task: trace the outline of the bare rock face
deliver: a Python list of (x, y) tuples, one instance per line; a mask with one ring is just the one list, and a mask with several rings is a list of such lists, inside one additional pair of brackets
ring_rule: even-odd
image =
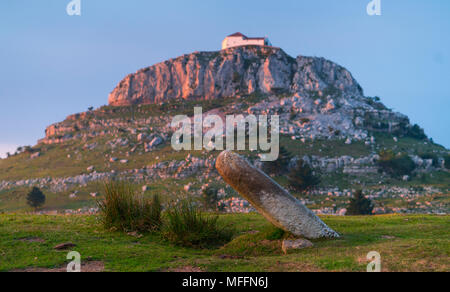
[(253, 166), (240, 156), (230, 151), (224, 151), (218, 157), (216, 163), (216, 167), (223, 179), (250, 202), (262, 215), (276, 226), (290, 232), (296, 236), (304, 237), (309, 239), (328, 238), (336, 238), (340, 235), (331, 229), (310, 210), (269, 177), (261, 171)]
[(332, 92), (338, 90), (349, 96), (358, 97), (363, 95), (362, 89), (346, 69), (330, 61), (320, 58), (299, 56), (295, 59), (287, 55), (281, 48), (249, 46), (228, 49), (217, 52), (197, 52), (166, 61), (138, 71), (125, 77), (112, 92), (109, 96), (109, 105), (120, 106), (135, 104), (147, 104), (158, 103), (176, 99), (211, 99), (258, 93), (300, 93), (304, 95), (314, 95), (319, 92)]

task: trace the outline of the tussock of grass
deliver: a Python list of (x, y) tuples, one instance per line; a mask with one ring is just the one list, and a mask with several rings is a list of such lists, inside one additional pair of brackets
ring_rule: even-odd
[(166, 221), (164, 225), (164, 230), (163, 234), (166, 239), (178, 245), (193, 247), (199, 247), (203, 248), (222, 244), (231, 240), (233, 233), (231, 229), (227, 226), (223, 226), (219, 223), (219, 219), (218, 215), (204, 214), (192, 201), (184, 200), (170, 206), (165, 213), (166, 215)]
[(287, 238), (289, 234), (280, 229), (273, 226), (270, 226), (257, 233), (247, 233), (237, 237), (217, 251), (216, 254), (220, 255), (245, 256), (261, 256), (270, 254), (271, 255), (277, 255), (282, 254), (281, 245), (282, 239)]
[(141, 195), (137, 195), (134, 188), (131, 185), (124, 182), (106, 182), (104, 186), (105, 199), (97, 202), (100, 210), (100, 217), (101, 221), (106, 228), (111, 229), (111, 228), (123, 231), (139, 231), (144, 232), (160, 230), (162, 221), (161, 217), (162, 209), (159, 197), (156, 195), (149, 199), (145, 198)]

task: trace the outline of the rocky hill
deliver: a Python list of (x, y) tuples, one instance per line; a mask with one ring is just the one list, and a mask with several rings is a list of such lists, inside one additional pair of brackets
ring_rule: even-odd
[[(284, 132), (291, 135), (314, 138), (319, 137), (346, 138), (359, 140), (368, 138), (368, 131), (388, 132), (402, 135), (413, 131), (407, 116), (388, 110), (378, 99), (364, 97), (362, 88), (345, 68), (323, 58), (298, 56), (295, 60), (279, 48), (250, 46), (227, 49), (219, 52), (199, 52), (187, 55), (148, 67), (128, 76), (122, 80), (109, 96), (109, 105), (114, 106), (124, 106), (150, 104), (160, 104), (167, 102), (185, 100), (222, 100), (230, 97), (235, 99), (253, 95), (278, 97), (260, 101), (248, 109), (248, 113), (272, 112), (290, 114), (297, 114), (296, 118), (284, 120)], [(46, 138), (40, 142), (47, 143), (65, 141), (66, 135), (87, 127), (92, 132), (107, 128), (108, 122), (90, 121), (89, 125), (76, 121), (85, 121), (89, 112), (68, 117), (65, 122), (52, 125), (46, 129)], [(419, 130), (417, 135), (425, 136)], [(311, 123), (304, 123), (308, 118)]]
[(292, 94), (296, 93), (306, 96), (325, 91), (340, 91), (344, 96), (357, 98), (362, 97), (363, 93), (361, 88), (348, 71), (336, 64), (325, 59), (299, 56), (295, 59), (287, 55), (282, 49), (270, 47), (255, 47), (244, 47), (232, 48), (218, 52), (201, 52), (190, 54), (145, 68), (124, 78), (109, 96), (109, 105), (123, 105), (157, 103), (177, 99), (213, 99), (258, 93), (271, 94), (277, 94), (281, 93)]
[[(45, 132), (45, 136), (36, 146), (24, 149), (8, 159), (0, 160), (0, 209), (19, 209), (24, 207), (24, 191), (31, 186), (37, 185), (50, 192), (49, 208), (70, 208), (92, 205), (93, 199), (99, 192), (98, 181), (116, 178), (127, 179), (142, 187), (145, 192), (160, 192), (169, 196), (173, 193), (197, 196), (206, 185), (218, 184), (223, 201), (231, 210), (248, 209), (248, 204), (237, 197), (221, 180), (213, 167), (217, 151), (175, 152), (170, 145), (171, 130), (169, 126), (172, 117), (178, 114), (193, 115), (193, 106), (202, 106), (204, 114), (276, 114), (280, 116), (281, 145), (293, 154), (292, 164), (301, 157), (322, 175), (320, 187), (302, 197), (306, 204), (322, 213), (340, 213), (353, 189), (362, 187), (377, 203), (378, 211), (448, 212), (449, 208), (447, 196), (450, 185), (450, 178), (446, 163), (450, 151), (430, 141), (419, 126), (410, 124), (408, 117), (384, 107), (379, 98), (365, 97), (362, 88), (345, 68), (322, 58), (300, 56), (294, 59), (278, 48), (264, 47), (239, 47), (216, 52), (198, 52), (163, 62), (128, 75), (110, 94), (108, 106), (69, 116), (66, 120), (49, 126)], [(395, 178), (383, 170), (378, 163), (381, 150), (390, 150), (399, 157), (407, 156), (414, 165), (414, 171)], [(242, 152), (259, 166), (257, 152)], [(280, 184), (286, 184), (285, 178), (279, 176)]]

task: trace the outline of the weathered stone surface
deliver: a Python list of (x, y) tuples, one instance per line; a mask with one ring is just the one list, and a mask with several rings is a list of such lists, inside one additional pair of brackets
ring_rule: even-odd
[(289, 57), (281, 48), (248, 46), (228, 49), (217, 52), (197, 52), (166, 61), (140, 70), (125, 77), (118, 85), (109, 96), (109, 104), (116, 106), (147, 103), (157, 103), (177, 99), (211, 99), (257, 93), (295, 92), (307, 94), (311, 91), (322, 91), (328, 88), (336, 88), (343, 91), (352, 96), (363, 96), (362, 89), (346, 69), (330, 61), (320, 58), (300, 56), (296, 58)]
[(314, 245), (313, 243), (305, 239), (298, 239), (296, 240), (284, 240), (282, 243), (282, 251), (286, 254), (291, 250), (296, 250), (313, 247)]
[(250, 202), (263, 216), (275, 225), (295, 235), (311, 239), (324, 238), (335, 238), (340, 236), (331, 229), (310, 210), (264, 173), (253, 166), (240, 156), (230, 151), (223, 151), (217, 159), (216, 167), (223, 179)]

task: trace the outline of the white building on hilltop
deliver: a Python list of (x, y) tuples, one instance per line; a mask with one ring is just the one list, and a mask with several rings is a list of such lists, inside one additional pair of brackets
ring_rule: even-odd
[(267, 37), (264, 37), (250, 38), (246, 36), (239, 32), (236, 33), (228, 36), (223, 40), (222, 45), (222, 50), (225, 49), (233, 47), (244, 46), (248, 45), (267, 46), (272, 46), (272, 45)]

